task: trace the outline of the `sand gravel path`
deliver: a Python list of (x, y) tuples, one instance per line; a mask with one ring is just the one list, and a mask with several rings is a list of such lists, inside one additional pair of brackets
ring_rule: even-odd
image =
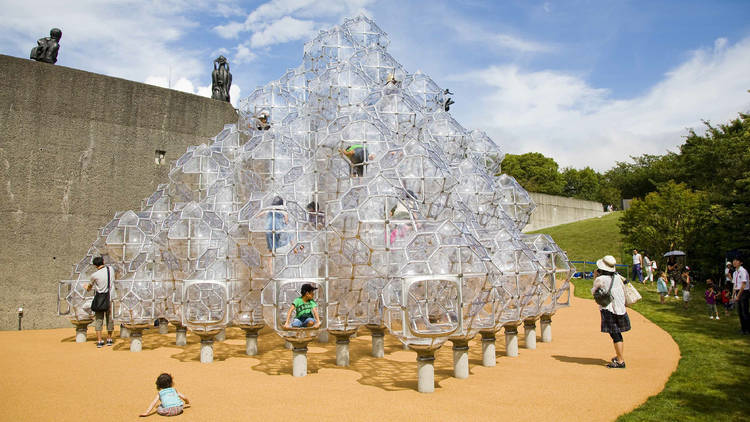
[[(176, 419), (183, 421), (275, 421), (279, 420), (340, 421), (444, 421), (501, 420), (610, 421), (634, 408), (661, 390), (671, 373), (676, 369), (680, 355), (678, 346), (667, 333), (637, 313), (630, 311), (633, 330), (625, 335), (627, 370), (611, 370), (603, 366), (613, 353), (610, 337), (599, 332), (598, 310), (593, 301), (574, 298), (571, 307), (560, 310), (553, 320), (553, 343), (537, 343), (537, 350), (525, 350), (520, 330), (520, 355), (514, 359), (504, 356), (504, 336), (497, 336), (497, 367), (482, 368), (480, 341), (470, 343), (470, 377), (465, 380), (452, 379), (452, 353), (449, 344), (438, 351), (435, 367), (436, 391), (429, 395), (416, 392), (416, 353), (405, 351), (393, 337), (386, 336), (386, 358), (370, 358), (370, 339), (365, 329), (351, 343), (351, 367), (335, 367), (335, 343), (311, 344), (308, 354), (308, 377), (291, 377), (291, 352), (283, 348), (281, 338), (266, 330), (259, 339), (260, 356), (244, 356), (244, 332), (234, 328), (227, 331), (227, 341), (215, 344), (215, 361), (211, 364), (200, 364), (198, 338), (189, 334), (186, 348), (174, 347), (174, 332), (163, 336), (153, 329), (144, 334), (142, 353), (130, 353), (126, 341), (118, 339), (115, 346), (97, 350), (93, 342), (74, 344), (74, 328), (0, 333), (0, 395), (3, 399), (0, 421), (134, 421), (155, 396), (154, 378), (164, 370), (175, 377), (176, 387), (190, 398), (194, 406)], [(163, 420), (157, 414), (145, 420)]]

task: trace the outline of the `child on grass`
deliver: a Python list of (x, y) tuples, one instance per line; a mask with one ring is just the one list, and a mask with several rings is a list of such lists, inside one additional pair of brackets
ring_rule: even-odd
[(668, 294), (668, 290), (666, 282), (667, 277), (665, 272), (661, 272), (658, 277), (657, 282), (657, 291), (659, 295), (661, 304), (665, 304), (665, 298)]
[(733, 304), (731, 301), (731, 294), (730, 290), (726, 287), (724, 287), (721, 293), (721, 301), (724, 306), (725, 313), (725, 317), (729, 316), (730, 312), (733, 308)]
[(716, 304), (717, 297), (720, 295), (715, 291), (712, 279), (706, 279), (707, 288), (704, 294), (707, 306), (710, 319), (720, 320)]
[(148, 416), (152, 413), (158, 401), (160, 404), (156, 410), (157, 413), (163, 416), (173, 416), (181, 414), (184, 408), (189, 407), (189, 399), (177, 391), (173, 386), (173, 381), (171, 375), (163, 372), (156, 380), (156, 386), (158, 391), (157, 395), (150, 405), (146, 412), (139, 416), (144, 417)]

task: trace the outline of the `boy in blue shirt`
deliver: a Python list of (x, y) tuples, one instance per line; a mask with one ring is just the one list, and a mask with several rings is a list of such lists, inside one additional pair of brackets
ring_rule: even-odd
[[(306, 328), (310, 327), (317, 328), (320, 324), (320, 319), (318, 314), (317, 303), (313, 300), (314, 292), (317, 288), (310, 284), (303, 284), (301, 290), (301, 296), (295, 299), (289, 311), (283, 328), (289, 329), (293, 328)], [(293, 312), (296, 314), (290, 327), (289, 323)]]

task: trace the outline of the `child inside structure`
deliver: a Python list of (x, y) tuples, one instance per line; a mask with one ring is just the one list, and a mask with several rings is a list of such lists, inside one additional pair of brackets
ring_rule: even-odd
[[(320, 318), (318, 314), (317, 303), (313, 300), (314, 292), (318, 288), (306, 283), (301, 286), (301, 296), (295, 299), (287, 314), (287, 318), (283, 327), (287, 329), (296, 328), (317, 328), (320, 324)], [(293, 312), (295, 315), (290, 327), (290, 321)]]

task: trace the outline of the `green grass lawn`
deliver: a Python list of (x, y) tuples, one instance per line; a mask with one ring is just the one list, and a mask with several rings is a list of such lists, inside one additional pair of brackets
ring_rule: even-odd
[[(727, 317), (720, 308), (720, 321), (709, 319), (703, 298), (704, 286), (700, 283), (692, 292), (692, 299), (687, 310), (683, 308), (681, 300), (672, 299), (664, 305), (660, 304), (654, 286), (637, 286), (644, 298), (632, 308), (668, 332), (678, 344), (682, 355), (679, 365), (668, 381), (664, 390), (633, 411), (620, 417), (617, 421), (750, 421), (750, 338), (738, 334), (739, 324), (736, 312)], [(606, 254), (614, 254), (623, 249), (617, 225), (620, 213), (615, 213), (599, 219), (592, 219), (536, 231), (549, 234), (568, 254), (571, 260), (595, 260)], [(592, 280), (574, 279), (575, 296), (592, 299), (590, 292)], [(617, 394), (615, 385), (612, 394)]]

